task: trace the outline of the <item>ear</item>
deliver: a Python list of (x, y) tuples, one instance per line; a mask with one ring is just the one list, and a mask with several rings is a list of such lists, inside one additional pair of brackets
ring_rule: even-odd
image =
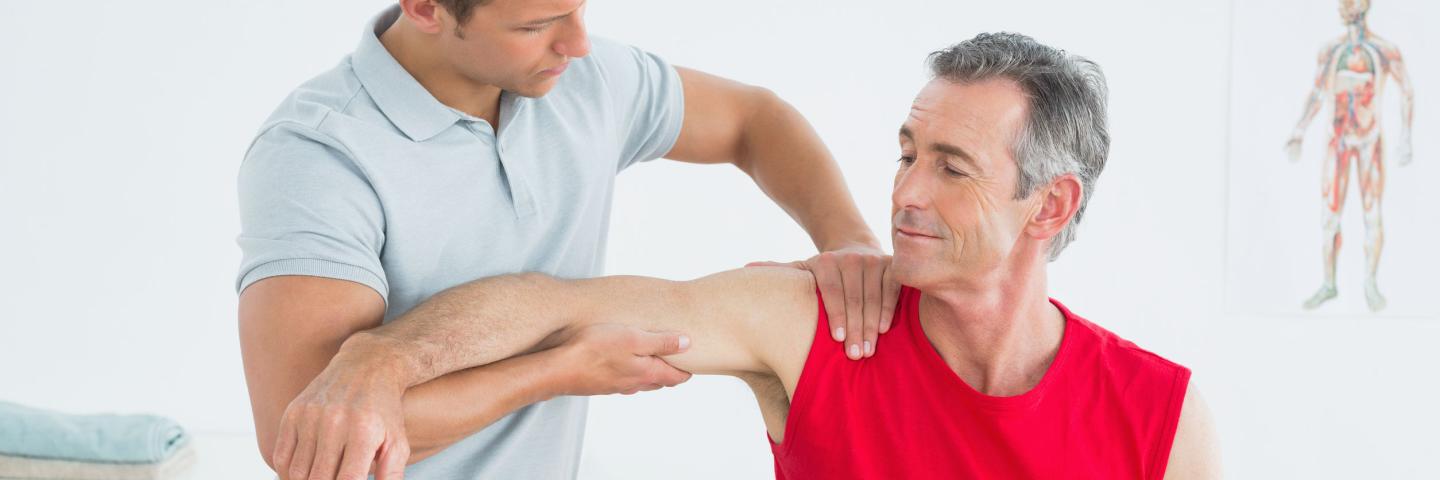
[(399, 0), (404, 17), (420, 31), (427, 34), (436, 34), (446, 30), (447, 26), (454, 23), (453, 19), (445, 8), (439, 5), (433, 0)]
[(1049, 185), (1036, 192), (1038, 203), (1025, 228), (1026, 233), (1038, 239), (1049, 239), (1059, 234), (1077, 213), (1084, 194), (1082, 184), (1074, 174), (1065, 174), (1052, 181)]

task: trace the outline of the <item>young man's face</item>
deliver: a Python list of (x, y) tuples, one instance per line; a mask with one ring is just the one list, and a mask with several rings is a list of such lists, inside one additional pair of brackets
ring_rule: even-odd
[(447, 12), (441, 17), (446, 30), (441, 35), (441, 47), (448, 62), (464, 76), (477, 83), (492, 85), (523, 96), (536, 97), (546, 94), (556, 83), (571, 59), (582, 57), (589, 53), (590, 45), (583, 17), (586, 0), (493, 0), (487, 4), (472, 9), (470, 17), (456, 32), (455, 18)]
[(1029, 104), (1019, 86), (1008, 80), (996, 79), (961, 85), (937, 78), (924, 87), (915, 100), (900, 135), (901, 156), (892, 194), (893, 267), (896, 281), (922, 289), (960, 282), (984, 282), (1005, 265), (1022, 234), (1034, 204), (1033, 198), (1014, 200), (1019, 172), (1010, 149), (1023, 124)]

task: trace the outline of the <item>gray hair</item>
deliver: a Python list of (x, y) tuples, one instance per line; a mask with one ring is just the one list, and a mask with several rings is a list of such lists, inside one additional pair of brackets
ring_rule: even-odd
[(1084, 212), (1097, 178), (1106, 163), (1109, 147), (1106, 107), (1108, 90), (1104, 76), (1097, 63), (1039, 43), (1027, 36), (1013, 33), (983, 33), (973, 38), (930, 54), (927, 60), (933, 76), (952, 82), (966, 84), (997, 78), (1012, 79), (1021, 89), (1029, 101), (1027, 118), (1011, 148), (1019, 171), (1015, 200), (1024, 199), (1063, 174), (1075, 174), (1084, 188), (1079, 208), (1069, 224), (1052, 240), (1048, 257), (1052, 262), (1075, 237), (1075, 230)]

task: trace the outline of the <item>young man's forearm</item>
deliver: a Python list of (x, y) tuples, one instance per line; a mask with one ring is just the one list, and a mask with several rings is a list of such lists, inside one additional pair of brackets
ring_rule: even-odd
[[(651, 318), (643, 308), (676, 296), (667, 281), (617, 278), (589, 281), (565, 281), (534, 273), (480, 279), (440, 293), (389, 324), (349, 336), (321, 373), (293, 400), (282, 418), (269, 463), (280, 470), (307, 471), (312, 465), (307, 448), (328, 456), (348, 447), (375, 448), (385, 469), (411, 454), (410, 463), (429, 457), (520, 407), (561, 395), (591, 395), (648, 390), (677, 385), (691, 376), (659, 359), (688, 352), (687, 342), (678, 334), (655, 333), (621, 325), (588, 325), (586, 319), (611, 318), (603, 312), (637, 312), (636, 318)], [(331, 433), (321, 436), (320, 425)]]
[(856, 245), (879, 247), (879, 243), (862, 218), (844, 181), (840, 169), (816, 132), (798, 111), (774, 94), (765, 92), (765, 98), (752, 113), (742, 136), (742, 150), (735, 164), (755, 180), (756, 184), (808, 232), (818, 249), (825, 251)]
[(386, 371), (399, 386), (409, 388), (450, 373), (512, 357), (539, 344), (545, 337), (566, 325), (570, 317), (569, 304), (560, 291), (561, 282), (541, 274), (518, 274), (493, 277), (472, 281), (441, 292), (390, 323), (352, 336), (345, 346), (366, 350), (365, 361)]
[(412, 453), (409, 459), (411, 464), (432, 456), (522, 407), (564, 394), (563, 367), (564, 350), (551, 349), (447, 374), (407, 390), (404, 399), (405, 426)]
[[(507, 275), (472, 281), (441, 293), (390, 324), (354, 335), (341, 350), (347, 365), (356, 365), (383, 376), (388, 385), (407, 388), (451, 372), (494, 362), (526, 351), (550, 348), (577, 330), (596, 323), (613, 323), (652, 332), (672, 332), (666, 339), (678, 341), (678, 333), (690, 337), (697, 344), (682, 355), (664, 357), (679, 369), (697, 373), (716, 373), (756, 367), (741, 336), (771, 314), (736, 299), (756, 296), (754, 282), (766, 280), (792, 286), (802, 277), (808, 284), (810, 275), (800, 272), (777, 273), (746, 269), (718, 274), (687, 282), (625, 276), (583, 280), (560, 280), (540, 274)], [(655, 355), (629, 342), (623, 346), (636, 355)]]

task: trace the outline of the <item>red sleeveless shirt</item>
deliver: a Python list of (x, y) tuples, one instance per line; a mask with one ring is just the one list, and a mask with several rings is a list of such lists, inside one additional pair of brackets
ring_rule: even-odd
[(777, 480), (832, 479), (1026, 478), (1037, 479), (1162, 479), (1191, 371), (1155, 355), (1078, 316), (1052, 298), (1052, 302), (1065, 316), (1065, 330), (1057, 355), (1040, 382), (1031, 390), (1015, 397), (990, 397), (970, 387), (946, 365), (922, 331), (918, 315), (920, 291), (903, 287), (891, 331), (880, 338), (883, 345), (872, 358), (856, 361), (846, 359), (842, 343), (831, 340), (822, 299), (815, 339), (791, 402), (783, 444), (771, 443)]

